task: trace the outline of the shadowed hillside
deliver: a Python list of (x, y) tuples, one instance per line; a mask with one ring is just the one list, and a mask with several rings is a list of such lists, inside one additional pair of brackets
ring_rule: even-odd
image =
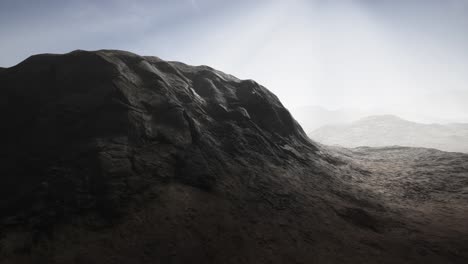
[(167, 62), (155, 57), (144, 57), (122, 51), (103, 50), (95, 52), (77, 51), (62, 55), (45, 54), (33, 56), (16, 66), (0, 71), (0, 114), (5, 127), (0, 133), (4, 152), (0, 169), (2, 183), (0, 187), (0, 263), (466, 263), (468, 248), (467, 205), (468, 199), (468, 155), (410, 148), (356, 149), (327, 148), (311, 141), (274, 94), (252, 80), (241, 80), (206, 66), (190, 66), (177, 62)]

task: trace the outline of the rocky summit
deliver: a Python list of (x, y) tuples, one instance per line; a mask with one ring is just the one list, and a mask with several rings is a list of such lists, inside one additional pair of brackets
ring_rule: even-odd
[(395, 147), (348, 149), (322, 146), (310, 140), (274, 94), (252, 80), (241, 80), (206, 66), (194, 66), (113, 50), (91, 51), (76, 51), (61, 55), (49, 54), (35, 55), (13, 67), (0, 69), (0, 114), (3, 125), (0, 138), (3, 151), (0, 166), (0, 263), (468, 263), (468, 154), (449, 153), (428, 149)]

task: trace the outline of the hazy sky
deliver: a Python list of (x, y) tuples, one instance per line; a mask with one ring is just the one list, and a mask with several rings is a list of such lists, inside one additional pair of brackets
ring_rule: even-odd
[(334, 0), (240, 0), (234, 1), (212, 0), (134, 0), (100, 1), (80, 0), (75, 1), (55, 0), (0, 0), (0, 66), (9, 67), (35, 53), (62, 53), (77, 49), (124, 49), (143, 55), (155, 55), (167, 60), (176, 60), (196, 65), (206, 64), (244, 79), (254, 79), (276, 93), (289, 109), (307, 105), (319, 105), (330, 109), (345, 108), (359, 108), (391, 113), (415, 120), (443, 120), (468, 122), (468, 0)]

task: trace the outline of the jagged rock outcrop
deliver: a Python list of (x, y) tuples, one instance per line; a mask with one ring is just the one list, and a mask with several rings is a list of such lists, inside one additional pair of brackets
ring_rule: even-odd
[[(373, 263), (420, 262), (433, 263), (466, 261), (466, 226), (454, 220), (447, 229), (431, 220), (434, 212), (418, 212), (426, 220), (422, 224), (413, 217), (415, 201), (410, 199), (408, 207), (397, 207), (403, 196), (382, 194), (375, 181), (363, 184), (366, 179), (381, 175), (361, 164), (354, 156), (364, 154), (340, 149), (330, 150), (311, 141), (274, 94), (252, 80), (241, 80), (206, 66), (190, 66), (177, 62), (167, 62), (155, 57), (144, 57), (123, 51), (103, 50), (94, 52), (78, 51), (62, 55), (35, 55), (14, 67), (0, 70), (0, 114), (5, 127), (0, 131), (2, 148), (0, 199), (0, 263)], [(455, 215), (460, 219), (467, 215), (460, 203), (467, 200), (468, 195), (462, 187), (453, 189), (460, 195), (441, 202), (458, 204), (436, 212), (438, 216)], [(461, 163), (457, 168), (458, 184), (464, 185), (466, 155), (452, 157)], [(440, 182), (433, 187), (445, 190)]]
[[(310, 148), (314, 148), (295, 121), (274, 95), (253, 81), (242, 81), (206, 67), (193, 68), (179, 63), (169, 63), (154, 57), (142, 57), (129, 53), (110, 51), (103, 51), (95, 53), (77, 51), (63, 56), (47, 55), (34, 56), (8, 71), (2, 88), (8, 100), (2, 104), (3, 121), (9, 126), (2, 133), (3, 145), (7, 151), (6, 171), (12, 172), (17, 176), (2, 185), (2, 194), (9, 198), (14, 194), (30, 193), (26, 188), (43, 188), (62, 189), (51, 185), (55, 184), (55, 178), (70, 179), (69, 187), (92, 196), (107, 196), (93, 198), (88, 202), (96, 202), (102, 199), (119, 202), (121, 196), (148, 186), (145, 182), (160, 179), (167, 181), (177, 180), (208, 189), (214, 188), (218, 176), (228, 169), (225, 165), (231, 163), (231, 155), (242, 154), (264, 154), (278, 162), (284, 158), (278, 148), (303, 143)], [(80, 200), (72, 202), (87, 206), (86, 202)]]

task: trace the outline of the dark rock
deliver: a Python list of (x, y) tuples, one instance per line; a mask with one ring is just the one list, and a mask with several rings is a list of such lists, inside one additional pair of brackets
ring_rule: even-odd
[[(462, 220), (466, 220), (466, 173), (467, 155), (423, 151), (413, 156), (415, 149), (398, 149), (400, 157), (420, 157), (409, 165), (397, 159), (392, 161), (395, 166), (383, 166), (377, 158), (388, 153), (388, 149), (352, 151), (322, 147), (310, 140), (274, 94), (252, 80), (241, 80), (206, 66), (190, 66), (177, 62), (167, 62), (155, 57), (143, 57), (124, 51), (103, 50), (95, 52), (77, 51), (62, 55), (45, 54), (33, 56), (14, 67), (0, 70), (0, 117), (4, 125), (0, 133), (2, 152), (0, 167), (0, 263), (359, 263), (467, 263), (466, 239), (468, 231)], [(422, 179), (434, 179), (435, 172), (442, 168), (457, 181), (450, 185), (435, 179), (430, 188), (447, 195), (447, 201), (430, 194), (421, 184)], [(436, 161), (443, 166), (426, 171), (424, 163)], [(424, 211), (418, 210), (420, 199), (427, 203)], [(427, 240), (436, 250), (424, 250)], [(440, 219), (451, 219), (446, 226), (440, 224)], [(406, 185), (394, 184), (397, 178)]]

